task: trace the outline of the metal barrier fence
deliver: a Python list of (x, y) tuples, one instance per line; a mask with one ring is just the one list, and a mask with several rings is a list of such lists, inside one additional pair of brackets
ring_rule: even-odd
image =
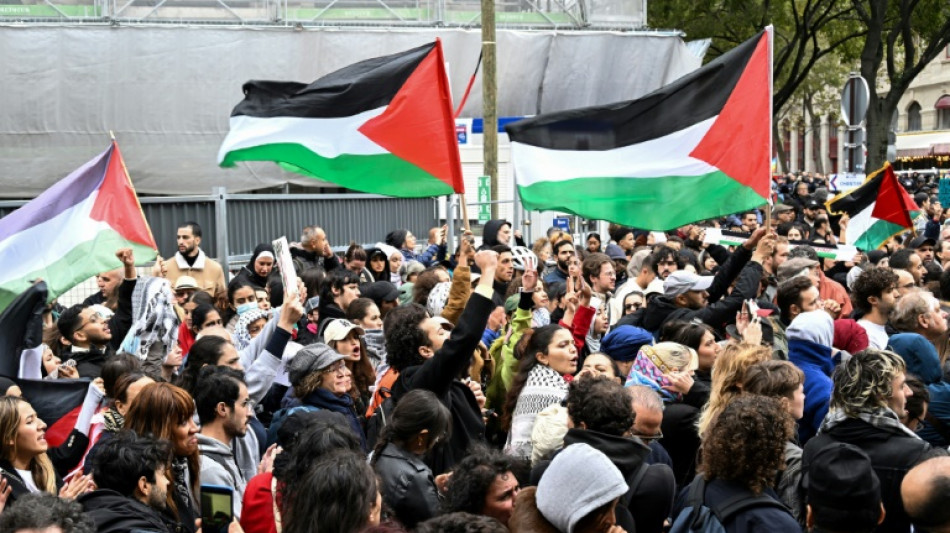
[[(437, 201), (431, 198), (405, 199), (363, 194), (334, 194), (312, 195), (280, 194), (250, 194), (230, 195), (222, 188), (216, 188), (210, 196), (168, 197), (147, 197), (139, 199), (162, 256), (166, 258), (175, 255), (177, 227), (183, 222), (195, 220), (202, 228), (202, 249), (220, 261), (226, 270), (231, 264), (246, 261), (257, 244), (271, 241), (283, 235), (290, 241), (298, 241), (302, 228), (317, 224), (326, 231), (329, 242), (338, 249), (343, 248), (352, 240), (362, 244), (380, 242), (388, 232), (396, 228), (407, 228), (419, 235), (425, 235), (428, 229), (438, 225)], [(0, 201), (0, 219), (26, 202), (20, 201)]]
[[(480, 0), (0, 0), (0, 20), (49, 22), (134, 23), (184, 23), (282, 25), (286, 26), (307, 25), (408, 25), (466, 27), (480, 25)], [(501, 27), (610, 28), (632, 29), (646, 26), (646, 0), (496, 0), (496, 21)]]

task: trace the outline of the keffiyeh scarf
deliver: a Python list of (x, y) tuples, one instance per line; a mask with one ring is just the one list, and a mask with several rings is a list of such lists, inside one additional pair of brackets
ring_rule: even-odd
[(146, 360), (150, 347), (159, 340), (169, 351), (177, 342), (180, 322), (173, 306), (174, 299), (168, 279), (156, 277), (144, 277), (138, 279), (132, 295), (133, 313), (133, 323), (121, 346), (123, 352), (134, 355), (140, 360)]

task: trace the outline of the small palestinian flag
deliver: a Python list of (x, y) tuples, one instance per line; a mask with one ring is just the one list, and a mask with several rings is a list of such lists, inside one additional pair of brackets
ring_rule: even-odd
[(523, 204), (529, 209), (562, 211), (650, 230), (668, 230), (697, 221), (755, 208), (766, 203), (770, 192), (771, 112), (771, 27), (703, 67), (638, 100), (541, 115), (508, 125), (515, 176)]
[(850, 218), (846, 231), (846, 243), (866, 251), (878, 249), (890, 238), (912, 227), (914, 218), (919, 208), (899, 182), (890, 164), (885, 162), (885, 166), (868, 176), (862, 185), (838, 195), (826, 202), (828, 212), (834, 214), (847, 214)]
[(51, 447), (57, 447), (63, 443), (75, 427), (88, 392), (91, 380), (87, 378), (75, 379), (45, 380), (16, 379), (24, 398), (28, 400), (40, 419), (48, 425), (46, 432), (46, 439)]
[(399, 197), (427, 197), (463, 192), (462, 172), (454, 126), (451, 100), (440, 41), (400, 53), (362, 61), (327, 75), (308, 85), (294, 82), (250, 81), (243, 86), (245, 99), (234, 108), (230, 121), (230, 131), (219, 151), (219, 164), (223, 167), (233, 166), (240, 161), (273, 161), (290, 170), (354, 190)]
[(0, 220), (0, 257), (4, 258), (4, 269), (0, 270), (0, 311), (38, 279), (44, 280), (48, 286), (49, 298), (56, 298), (79, 283), (99, 273), (120, 267), (121, 263), (114, 254), (119, 248), (132, 247), (137, 261), (146, 261), (157, 256), (157, 248), (125, 166), (117, 144), (114, 140), (109, 148), (49, 188), (36, 198)]

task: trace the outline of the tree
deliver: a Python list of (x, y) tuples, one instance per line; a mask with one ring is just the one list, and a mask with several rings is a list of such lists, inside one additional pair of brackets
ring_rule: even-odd
[(780, 2), (768, 0), (713, 0), (706, 2), (696, 2), (692, 0), (651, 0), (648, 6), (650, 23), (656, 27), (678, 28), (684, 30), (690, 39), (712, 38), (708, 59), (713, 59), (754, 35), (770, 23), (774, 25), (773, 108), (776, 114), (785, 106), (808, 77), (813, 67), (823, 58), (841, 50), (843, 46), (865, 34), (866, 30), (849, 2), (837, 0), (803, 0)]
[[(887, 135), (890, 123), (899, 101), (917, 75), (950, 43), (950, 3), (945, 0), (852, 0), (855, 11), (867, 30), (860, 56), (860, 73), (872, 85), (879, 89), (870, 91), (869, 106), (866, 118), (868, 156), (866, 169), (878, 169), (886, 160)], [(882, 63), (886, 69), (881, 72)]]

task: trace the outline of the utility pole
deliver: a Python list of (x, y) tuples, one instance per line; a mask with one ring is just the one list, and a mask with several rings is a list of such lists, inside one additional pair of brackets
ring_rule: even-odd
[(498, 164), (497, 160), (498, 136), (496, 97), (497, 93), (496, 80), (496, 47), (495, 14), (494, 0), (481, 0), (481, 18), (483, 66), (482, 64), (483, 96), (483, 175), (490, 176), (491, 204), (491, 218), (498, 218), (498, 197), (499, 186), (498, 181)]

